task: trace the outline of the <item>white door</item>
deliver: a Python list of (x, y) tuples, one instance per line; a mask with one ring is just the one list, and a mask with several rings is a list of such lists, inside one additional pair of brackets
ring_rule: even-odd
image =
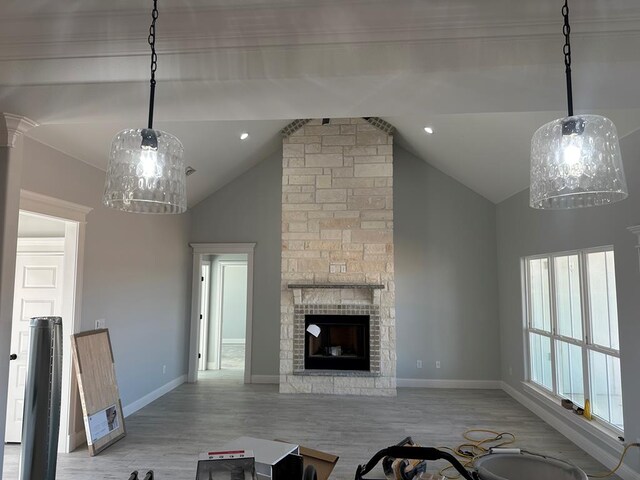
[(24, 393), (27, 369), (29, 344), (29, 322), (31, 317), (38, 316), (61, 316), (62, 310), (63, 286), (63, 254), (22, 254), (18, 253), (16, 261), (16, 269), (14, 301), (11, 338), (11, 354), (18, 356), (10, 362), (5, 442), (21, 442)]

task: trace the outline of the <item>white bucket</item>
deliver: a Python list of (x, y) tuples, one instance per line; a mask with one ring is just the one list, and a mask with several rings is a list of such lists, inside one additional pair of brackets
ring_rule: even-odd
[(526, 454), (503, 454), (490, 454), (475, 460), (475, 467), (479, 477), (482, 480), (589, 480), (584, 471), (564, 461)]

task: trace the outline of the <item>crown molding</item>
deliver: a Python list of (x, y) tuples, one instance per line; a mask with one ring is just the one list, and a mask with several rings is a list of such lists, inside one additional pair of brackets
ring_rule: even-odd
[[(268, 2), (240, 5), (199, 6), (195, 8), (162, 8), (158, 22), (162, 27), (158, 42), (158, 53), (189, 53), (231, 48), (284, 47), (367, 43), (418, 42), (436, 43), (448, 40), (532, 38), (559, 34), (560, 13), (555, 10), (534, 15), (500, 9), (501, 2), (493, 0), (481, 9), (465, 5), (457, 7), (391, 0), (371, 2), (341, 0), (310, 3)], [(149, 11), (136, 9), (107, 10), (45, 15), (0, 16), (0, 60), (116, 57), (126, 55), (148, 55), (147, 30), (139, 26), (148, 23)], [(640, 34), (640, 12), (627, 9), (612, 9), (605, 15), (594, 9), (572, 17), (572, 33), (579, 36), (616, 35), (635, 33)], [(333, 18), (331, 22), (319, 22), (318, 18)]]
[(26, 117), (7, 113), (0, 113), (0, 146), (5, 147), (14, 147), (16, 139), (21, 135), (38, 125), (37, 123)]

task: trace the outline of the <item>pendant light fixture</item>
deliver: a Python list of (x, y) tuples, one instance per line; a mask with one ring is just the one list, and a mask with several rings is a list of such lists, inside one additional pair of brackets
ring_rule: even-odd
[(182, 144), (175, 136), (153, 128), (154, 101), (156, 80), (157, 56), (155, 49), (156, 29), (156, 21), (158, 17), (157, 0), (153, 0), (152, 23), (149, 30), (148, 42), (151, 48), (151, 70), (148, 126), (142, 129), (126, 129), (118, 133), (112, 141), (103, 200), (104, 205), (127, 212), (169, 214), (186, 212), (186, 178)]
[(610, 204), (625, 199), (628, 195), (616, 128), (612, 121), (607, 118), (596, 115), (574, 115), (571, 70), (571, 50), (568, 0), (565, 1), (562, 11), (564, 22), (563, 32), (565, 37), (564, 51), (568, 108), (568, 116), (548, 123), (537, 130), (532, 138), (531, 151), (531, 167), (530, 206), (539, 209), (569, 209)]

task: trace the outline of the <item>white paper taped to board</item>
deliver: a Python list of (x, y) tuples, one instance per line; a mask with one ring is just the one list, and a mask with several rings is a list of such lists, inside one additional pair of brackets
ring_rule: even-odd
[(113, 405), (88, 417), (85, 423), (88, 428), (88, 432), (87, 439), (91, 441), (91, 444), (102, 438), (118, 428), (119, 424), (117, 414), (116, 405)]
[(314, 324), (312, 324), (308, 326), (307, 331), (309, 333), (315, 337), (317, 338), (319, 335), (321, 331), (320, 327)]

